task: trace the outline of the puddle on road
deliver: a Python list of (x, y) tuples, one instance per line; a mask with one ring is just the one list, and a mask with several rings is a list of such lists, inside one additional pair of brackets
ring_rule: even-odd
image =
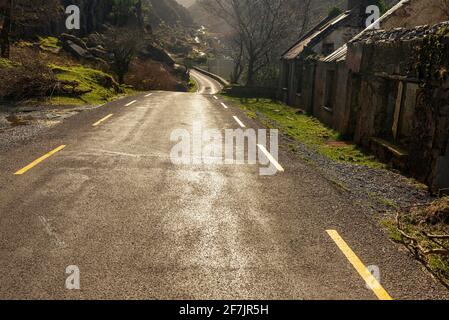
[(30, 120), (31, 122), (33, 119), (34, 118), (29, 116), (25, 117), (19, 117), (15, 115), (10, 115), (5, 118), (10, 124), (13, 127), (28, 125)]

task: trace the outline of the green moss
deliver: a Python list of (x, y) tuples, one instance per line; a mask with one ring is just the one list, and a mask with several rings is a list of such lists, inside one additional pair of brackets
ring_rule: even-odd
[(39, 45), (41, 49), (45, 51), (49, 51), (54, 53), (58, 53), (59, 52), (61, 48), (61, 44), (59, 40), (57, 38), (53, 37), (39, 37)]
[[(448, 248), (448, 243), (445, 239), (437, 240), (433, 240), (426, 235), (429, 234), (438, 234), (442, 235), (447, 234), (447, 225), (443, 224), (430, 224), (425, 218), (432, 210), (438, 211), (441, 207), (435, 207), (435, 203), (444, 202), (444, 199), (435, 202), (428, 207), (417, 207), (407, 212), (403, 212), (399, 215), (400, 227), (406, 236), (399, 232), (396, 219), (388, 218), (380, 221), (382, 226), (385, 227), (391, 239), (406, 246), (445, 284), (449, 286), (449, 258), (446, 254), (432, 253), (425, 252), (429, 250)], [(424, 217), (419, 216), (424, 214)]]
[(189, 85), (188, 83), (190, 90), (189, 88), (189, 92), (194, 93), (198, 91), (198, 87), (196, 81), (191, 78), (190, 77), (189, 83)]
[(385, 168), (386, 166), (375, 159), (375, 157), (366, 154), (355, 145), (344, 141), (340, 135), (335, 131), (325, 126), (315, 118), (302, 114), (297, 113), (298, 110), (290, 107), (282, 103), (266, 99), (243, 99), (231, 97), (226, 97), (249, 114), (253, 116), (258, 115), (265, 117), (267, 121), (262, 120), (267, 127), (276, 127), (283, 133), (306, 145), (308, 147), (331, 160), (376, 168)]
[[(80, 66), (67, 67), (51, 65), (52, 68), (55, 73), (58, 80), (63, 81), (73, 82), (78, 84), (77, 89), (83, 91), (90, 91), (83, 94), (78, 98), (68, 97), (55, 97), (54, 101), (59, 104), (58, 101), (62, 101), (64, 105), (68, 100), (72, 104), (100, 104), (111, 100), (121, 91), (118, 85), (112, 77), (112, 76), (101, 71)], [(124, 90), (127, 92), (130, 90)]]
[(1, 58), (0, 59), (0, 69), (5, 69), (13, 67), (14, 65), (9, 59)]
[(432, 99), (432, 94), (435, 83), (441, 83), (446, 81), (449, 76), (448, 70), (449, 64), (448, 65), (449, 57), (449, 43), (447, 40), (447, 34), (449, 34), (449, 27), (442, 27), (433, 35), (424, 38), (422, 45), (417, 48), (415, 67), (418, 79), (421, 81), (424, 89), (426, 99), (429, 104)]
[(380, 204), (385, 205), (383, 206), (389, 207), (393, 209), (398, 209), (398, 207), (397, 203), (393, 200), (385, 198), (382, 196), (376, 193), (370, 192), (368, 192), (369, 197)]
[(431, 270), (439, 276), (443, 278), (444, 279), (449, 279), (449, 259), (446, 257), (438, 255), (430, 255), (428, 259), (428, 265)]
[(401, 243), (403, 242), (403, 238), (401, 234), (397, 229), (395, 221), (394, 221), (390, 219), (383, 219), (385, 220), (381, 220), (381, 224), (387, 231), (390, 239), (396, 242)]

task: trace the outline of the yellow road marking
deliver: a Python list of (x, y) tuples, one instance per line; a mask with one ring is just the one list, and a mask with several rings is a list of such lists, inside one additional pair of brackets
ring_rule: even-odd
[(65, 145), (61, 145), (61, 146), (57, 148), (43, 156), (34, 161), (27, 166), (20, 170), (15, 173), (15, 175), (22, 175), (48, 158), (56, 153), (60, 151), (66, 147)]
[(95, 127), (99, 125), (103, 122), (112, 117), (113, 115), (114, 114), (109, 114), (109, 115), (105, 117), (93, 124), (94, 128)]
[(392, 298), (381, 285), (377, 280), (365, 266), (355, 253), (352, 250), (348, 245), (335, 230), (326, 230), (328, 234), (359, 274), (375, 294), (379, 300), (393, 300)]

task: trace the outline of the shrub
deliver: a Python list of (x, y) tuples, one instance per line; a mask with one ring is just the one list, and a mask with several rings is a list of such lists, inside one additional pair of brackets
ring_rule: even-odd
[(187, 86), (182, 84), (167, 68), (169, 68), (158, 62), (150, 60), (143, 61), (136, 59), (131, 63), (129, 71), (125, 78), (125, 83), (131, 85), (137, 89), (142, 90), (159, 90), (182, 91), (188, 91)]
[(54, 74), (50, 68), (35, 57), (24, 59), (16, 63), (1, 63), (8, 67), (0, 68), (0, 98), (10, 100), (20, 100), (29, 98), (42, 97), (47, 95), (52, 91), (56, 84), (56, 79)]

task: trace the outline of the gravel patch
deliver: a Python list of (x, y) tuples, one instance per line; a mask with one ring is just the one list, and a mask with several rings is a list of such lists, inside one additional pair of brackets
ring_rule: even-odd
[(80, 112), (99, 107), (97, 106), (47, 106), (43, 105), (27, 106), (15, 106), (13, 107), (4, 105), (0, 107), (0, 153), (5, 152), (15, 147), (31, 140), (35, 137), (56, 126), (68, 118)]
[(384, 169), (376, 169), (363, 166), (346, 163), (342, 163), (331, 160), (321, 155), (299, 142), (288, 137), (284, 137), (289, 144), (295, 146), (295, 153), (312, 165), (324, 176), (331, 181), (348, 194), (348, 197), (354, 202), (373, 212), (384, 212), (395, 211), (399, 208), (404, 208), (419, 204), (431, 203), (434, 199), (427, 191), (412, 180), (400, 174)]

